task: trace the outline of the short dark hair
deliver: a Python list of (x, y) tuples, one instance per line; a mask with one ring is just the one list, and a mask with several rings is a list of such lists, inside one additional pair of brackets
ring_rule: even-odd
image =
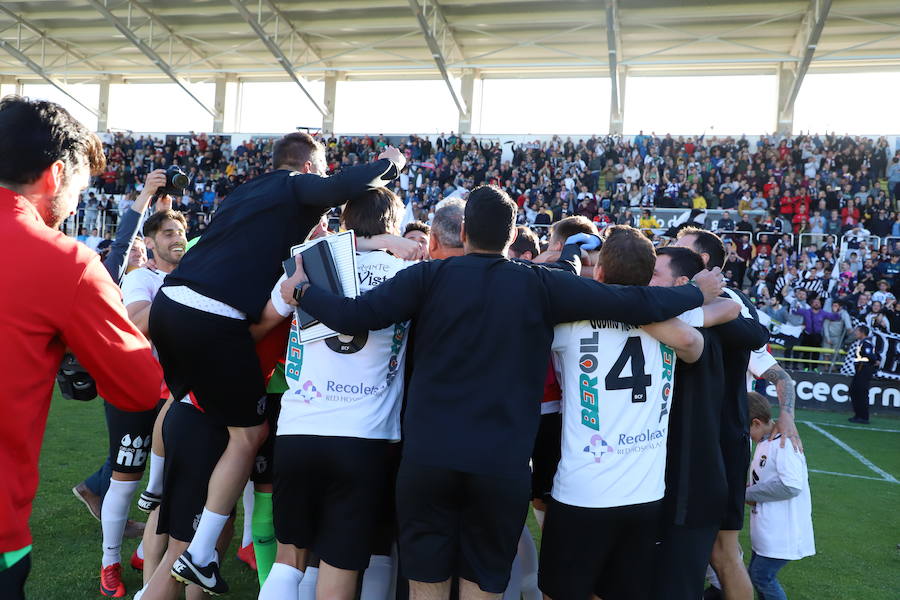
[(346, 229), (353, 229), (357, 236), (369, 237), (386, 233), (399, 226), (400, 221), (404, 213), (404, 206), (397, 196), (386, 188), (373, 188), (367, 192), (348, 201), (345, 205), (341, 215), (341, 221)]
[(143, 226), (143, 235), (146, 237), (154, 237), (162, 227), (164, 222), (170, 219), (179, 222), (187, 231), (187, 222), (182, 212), (170, 209), (161, 211), (157, 211), (147, 218)]
[(412, 231), (419, 231), (430, 236), (431, 228), (428, 224), (421, 221), (416, 220), (408, 223), (405, 228), (403, 234), (404, 236)]
[(675, 278), (685, 276), (692, 279), (696, 274), (704, 270), (704, 266), (702, 258), (698, 253), (689, 248), (670, 246), (657, 249), (656, 256), (669, 256), (670, 260), (670, 268)]
[(868, 336), (870, 332), (869, 326), (861, 324), (857, 326), (857, 330), (858, 329)]
[(613, 284), (628, 285), (646, 285), (652, 280), (655, 263), (655, 252), (652, 242), (639, 230), (627, 225), (616, 225), (606, 228), (603, 245), (600, 250), (598, 264), (603, 268), (604, 282)]
[(44, 171), (56, 161), (62, 161), (66, 166), (66, 171), (86, 166), (92, 175), (98, 175), (106, 165), (102, 144), (96, 134), (90, 131), (61, 106), (52, 102), (12, 96), (8, 96), (0, 100), (0, 181), (16, 184), (30, 184), (37, 180)]
[(559, 240), (564, 243), (566, 239), (572, 235), (580, 233), (597, 234), (598, 232), (597, 228), (590, 220), (583, 216), (579, 215), (575, 215), (563, 219), (554, 224), (551, 229), (551, 238), (555, 240)]
[(300, 169), (307, 161), (311, 161), (314, 154), (323, 150), (321, 146), (310, 134), (303, 132), (294, 132), (284, 136), (275, 143), (272, 157), (273, 165), (276, 169), (286, 166)]
[(464, 221), (467, 240), (474, 247), (483, 250), (500, 252), (509, 244), (513, 233), (518, 207), (501, 188), (491, 185), (483, 185), (476, 188), (469, 194), (464, 211)]
[(757, 419), (766, 424), (770, 422), (772, 417), (770, 402), (767, 398), (756, 392), (751, 391), (747, 392), (748, 406), (748, 420), (752, 422), (753, 419)]
[(532, 257), (536, 257), (540, 253), (539, 246), (539, 240), (535, 232), (525, 226), (518, 226), (516, 229), (517, 234), (509, 249), (510, 254), (514, 253), (516, 258), (520, 257), (526, 252), (532, 252)]
[(711, 269), (715, 267), (723, 267), (726, 255), (724, 243), (720, 237), (709, 231), (694, 227), (686, 227), (679, 231), (677, 237), (680, 239), (688, 235), (692, 235), (696, 237), (696, 246), (701, 254), (706, 253), (709, 257), (707, 268)]

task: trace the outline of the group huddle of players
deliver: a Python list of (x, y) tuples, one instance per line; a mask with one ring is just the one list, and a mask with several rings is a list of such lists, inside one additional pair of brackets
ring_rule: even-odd
[[(407, 592), (411, 598), (447, 598), (455, 585), (461, 597), (547, 597), (558, 600), (700, 598), (710, 562), (735, 598), (752, 595), (739, 552), (749, 451), (746, 387), (747, 362), (758, 377), (777, 366), (763, 348), (769, 336), (748, 299), (722, 287), (723, 242), (707, 230), (685, 229), (671, 246), (657, 249), (638, 229), (610, 226), (600, 239), (592, 223), (576, 216), (556, 223), (545, 255), (532, 233), (515, 229), (516, 205), (497, 187), (473, 189), (457, 219), (459, 255), (442, 260), (408, 261), (387, 251), (399, 234), (404, 205), (384, 187), (405, 165), (400, 153), (389, 147), (377, 161), (326, 178), (322, 146), (305, 134), (289, 134), (274, 146), (275, 170), (241, 185), (224, 202), (204, 236), (188, 251), (183, 215), (164, 209), (148, 219), (142, 231), (154, 263), (128, 272), (121, 285), (128, 315), (153, 343), (167, 380), (158, 410), (131, 414), (107, 406), (113, 478), (103, 504), (104, 551), (100, 592), (123, 598), (120, 546), (128, 510), (145, 464), (150, 464), (150, 481), (137, 504), (151, 515), (143, 538), (144, 600), (178, 597), (186, 583), (188, 598), (229, 590), (218, 566), (231, 536), (234, 508), (249, 478), (255, 490), (251, 521), (261, 600), (307, 598), (385, 600)], [(341, 205), (343, 228), (356, 232), (360, 297), (344, 299), (307, 280), (301, 260), (291, 278), (280, 267), (293, 246), (306, 240), (329, 208)], [(298, 308), (342, 335), (307, 343), (295, 316)], [(530, 508), (543, 530), (539, 564), (525, 521)], [(781, 431), (796, 441), (788, 405)]]

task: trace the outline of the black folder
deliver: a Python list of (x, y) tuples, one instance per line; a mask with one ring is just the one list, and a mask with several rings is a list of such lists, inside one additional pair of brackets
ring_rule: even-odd
[[(329, 245), (325, 240), (311, 246), (300, 253), (302, 257), (304, 270), (311, 284), (325, 289), (335, 294), (343, 296), (343, 291), (333, 256)], [(302, 330), (308, 328), (320, 322), (297, 306), (296, 313), (298, 325)], [(283, 261), (283, 268), (289, 278), (296, 272), (295, 256)]]

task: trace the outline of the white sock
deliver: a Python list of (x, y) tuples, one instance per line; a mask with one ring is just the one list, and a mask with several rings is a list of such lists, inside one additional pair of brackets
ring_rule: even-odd
[(121, 562), (121, 545), (131, 503), (140, 481), (119, 481), (111, 478), (109, 488), (102, 503), (101, 516), (103, 551), (102, 566), (104, 567)]
[(215, 546), (222, 531), (229, 518), (229, 515), (221, 515), (204, 508), (193, 538), (188, 548), (194, 564), (201, 567), (208, 565), (216, 559)]
[(518, 549), (518, 556), (521, 562), (521, 589), (523, 600), (542, 600), (542, 594), (538, 587), (538, 571), (539, 563), (538, 554), (535, 543), (530, 531), (526, 525), (523, 530), (523, 533), (520, 539)]
[(360, 600), (388, 600), (388, 594), (391, 587), (391, 581), (393, 573), (393, 562), (391, 556), (377, 555), (371, 555), (368, 568), (364, 571), (360, 594)]
[[(298, 600), (315, 600), (316, 596), (316, 587), (318, 572), (318, 567), (307, 567), (304, 573), (303, 579), (299, 586), (298, 593)], [(268, 600), (266, 599), (260, 598), (260, 600)]]
[(301, 583), (305, 578), (303, 572), (293, 567), (286, 564), (275, 562), (266, 580), (259, 593), (258, 600), (297, 600), (299, 595), (298, 590)]
[(143, 540), (140, 541), (138, 548), (137, 546), (136, 553), (137, 557), (142, 560), (144, 559), (144, 551)]
[(545, 516), (545, 511), (537, 509), (538, 508), (533, 508), (533, 512), (537, 523), (541, 530), (543, 529)]
[(243, 530), (241, 548), (245, 547), (253, 543), (252, 530), (252, 516), (254, 508), (254, 488), (253, 483), (248, 481), (244, 489), (242, 498), (243, 506)]
[(513, 561), (510, 571), (510, 576), (506, 590), (502, 593), (502, 600), (521, 600), (522, 567), (520, 556), (517, 554)]
[(165, 457), (158, 455), (151, 450), (150, 457), (150, 467), (148, 481), (146, 491), (160, 497), (163, 489), (163, 481)]

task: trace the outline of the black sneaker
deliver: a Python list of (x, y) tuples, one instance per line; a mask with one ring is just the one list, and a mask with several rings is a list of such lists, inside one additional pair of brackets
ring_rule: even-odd
[(195, 565), (189, 552), (185, 550), (176, 560), (170, 572), (173, 578), (184, 584), (195, 584), (209, 594), (216, 595), (228, 592), (229, 588), (227, 584), (221, 577), (218, 562), (214, 561), (203, 567)]
[(871, 422), (867, 419), (863, 419), (858, 417), (853, 417), (848, 419), (849, 422), (857, 424), (865, 424), (867, 425)]
[(148, 514), (158, 507), (161, 501), (161, 497), (146, 490), (141, 493), (137, 502), (137, 505), (140, 510)]

